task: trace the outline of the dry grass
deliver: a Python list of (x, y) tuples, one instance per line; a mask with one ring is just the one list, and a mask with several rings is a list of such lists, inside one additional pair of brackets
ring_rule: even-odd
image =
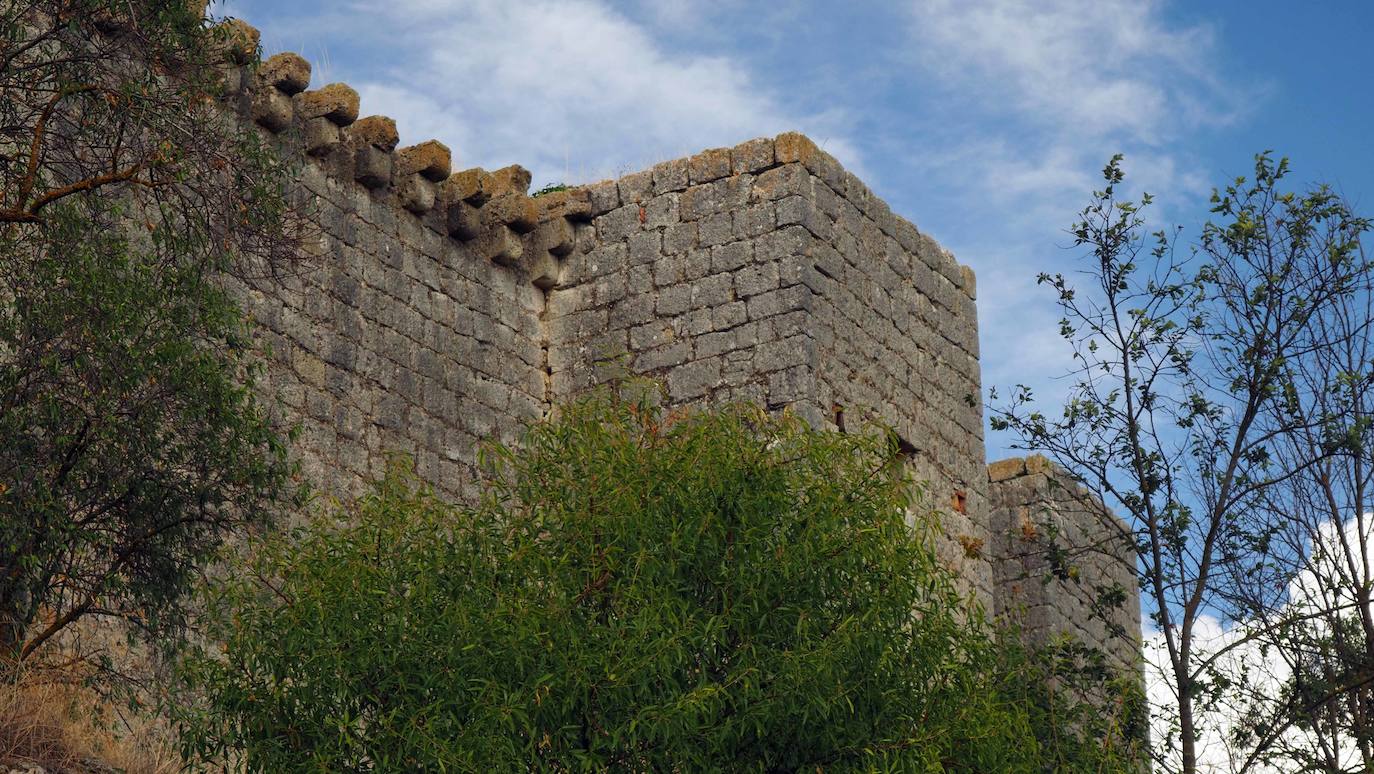
[(77, 685), (28, 674), (16, 680), (0, 682), (0, 769), (37, 764), (49, 772), (126, 772), (130, 774), (162, 774), (180, 769), (176, 757), (166, 749), (154, 723), (126, 719), (89, 690)]

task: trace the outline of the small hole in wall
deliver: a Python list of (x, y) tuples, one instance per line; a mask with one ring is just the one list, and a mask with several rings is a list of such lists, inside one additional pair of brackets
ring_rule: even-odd
[(833, 423), (840, 432), (846, 432), (845, 413), (842, 406), (835, 404), (832, 408)]
[(965, 490), (955, 490), (952, 499), (952, 507), (955, 512), (967, 515), (967, 495)]

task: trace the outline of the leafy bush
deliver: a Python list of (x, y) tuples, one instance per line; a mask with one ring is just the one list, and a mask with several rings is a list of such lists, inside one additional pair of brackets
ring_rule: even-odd
[(200, 5), (162, 0), (34, 0), (0, 7), (0, 250), (0, 524), (0, 677), (21, 669), (63, 664), (124, 670), (125, 663), (111, 663), (104, 637), (80, 642), (72, 630), (126, 629), (156, 643), (176, 641), (184, 614), (182, 594), (225, 536), (262, 524), (292, 489), (284, 442), (255, 386), (262, 362), (252, 347), (251, 326), (225, 281), (288, 268), (300, 248), (298, 221), (285, 196), (289, 172), (249, 126), (223, 119), (222, 107), (206, 95), (220, 90), (226, 31), (205, 29)]
[(991, 639), (980, 633), (979, 613), (958, 594), (932, 551), (926, 519), (909, 527), (913, 488), (895, 443), (882, 434), (852, 435), (814, 431), (799, 420), (742, 406), (711, 413), (665, 414), (650, 403), (603, 392), (581, 400), (528, 432), (520, 449), (496, 448), (490, 454), (491, 485), (480, 507), (459, 511), (436, 500), (400, 460), (362, 500), (296, 533), (264, 542), (247, 568), (211, 593), (212, 635), (225, 649), (188, 657), (182, 673), (202, 703), (179, 716), (188, 755), (252, 770), (792, 770), (1035, 771), (1043, 754), (1016, 693)]

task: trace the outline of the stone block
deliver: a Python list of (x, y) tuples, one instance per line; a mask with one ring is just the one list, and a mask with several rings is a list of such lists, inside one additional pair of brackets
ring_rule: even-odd
[(429, 140), (418, 144), (399, 149), (396, 153), (394, 165), (397, 176), (420, 175), (429, 181), (437, 183), (445, 180), (450, 175), (451, 153), (447, 146), (436, 140)]
[(821, 153), (820, 149), (806, 136), (797, 132), (788, 132), (778, 135), (775, 141), (775, 152), (777, 161), (781, 164), (796, 163), (805, 163)]
[(734, 291), (734, 277), (729, 274), (714, 274), (697, 280), (691, 284), (691, 296), (693, 308), (716, 307), (735, 300)]
[(682, 193), (680, 199), (680, 216), (683, 221), (690, 221), (699, 219), (720, 211), (722, 189), (715, 185), (700, 185), (689, 188)]
[(966, 265), (961, 265), (959, 268), (962, 280), (961, 284), (962, 288), (969, 299), (976, 300), (976, 275), (973, 269)]
[(721, 386), (721, 362), (717, 357), (679, 365), (669, 372), (666, 381), (670, 398), (676, 401), (683, 401), (704, 396), (715, 388)]
[(649, 200), (642, 207), (640, 214), (641, 225), (647, 229), (661, 229), (680, 222), (679, 208), (679, 193), (668, 193)]
[(354, 154), (354, 179), (369, 189), (376, 189), (386, 187), (391, 182), (392, 158), (390, 154), (370, 144), (358, 148)]
[(449, 176), (445, 184), (445, 196), (450, 201), (461, 201), (480, 207), (490, 200), (494, 194), (496, 186), (495, 180), (486, 170), (479, 168), (473, 168), (460, 171)]
[(447, 213), (447, 229), (449, 234), (461, 240), (466, 241), (476, 238), (481, 232), (482, 227), (480, 209), (459, 198), (449, 203)]
[(644, 171), (623, 176), (617, 183), (619, 191), (619, 199), (624, 204), (639, 204), (653, 197), (653, 170)]
[(1024, 461), (1027, 474), (1038, 474), (1051, 475), (1054, 471), (1054, 464), (1046, 457), (1039, 454), (1034, 454), (1026, 457)]
[(640, 219), (640, 209), (638, 205), (632, 204), (620, 207), (597, 218), (594, 222), (599, 240), (604, 244), (627, 240), (631, 235), (643, 230), (643, 224)]
[(759, 320), (792, 311), (809, 309), (812, 296), (810, 290), (803, 285), (794, 285), (789, 287), (767, 292), (747, 300), (750, 320)]
[(731, 170), (732, 174), (756, 173), (771, 167), (775, 163), (774, 142), (771, 138), (757, 138), (740, 144), (731, 149), (730, 154)]
[(358, 147), (370, 146), (388, 154), (395, 149), (399, 141), (399, 136), (394, 119), (389, 117), (373, 115), (359, 119), (348, 127), (347, 132), (348, 139)]
[(662, 254), (662, 233), (657, 231), (633, 233), (628, 240), (628, 258), (630, 265), (651, 264), (659, 260)]
[(597, 217), (616, 209), (621, 206), (617, 181), (603, 181), (585, 187), (589, 197), (590, 217)]
[(520, 234), (529, 233), (537, 226), (539, 212), (535, 200), (519, 191), (509, 190), (496, 196), (482, 207), (483, 218), (490, 223), (499, 223)]
[(697, 246), (698, 234), (698, 224), (693, 222), (671, 224), (662, 234), (662, 251), (665, 256), (682, 256)]
[(746, 298), (778, 288), (780, 284), (777, 263), (755, 263), (747, 265), (740, 269), (734, 274), (736, 290), (741, 298)]
[(800, 366), (774, 372), (768, 376), (768, 405), (778, 407), (795, 402), (811, 398), (815, 391), (815, 380), (813, 371), (808, 366)]
[(530, 171), (519, 165), (510, 165), (491, 172), (491, 179), (493, 187), (492, 192), (493, 196), (507, 193), (528, 194), (532, 177)]
[(658, 314), (669, 317), (675, 316), (687, 311), (692, 308), (691, 286), (687, 284), (680, 284), (660, 289), (656, 309)]
[(726, 272), (736, 270), (752, 261), (754, 257), (754, 242), (741, 241), (711, 248), (711, 270), (715, 272)]
[(775, 200), (794, 195), (810, 197), (813, 178), (801, 165), (793, 163), (775, 167), (767, 170), (756, 176), (753, 182), (752, 198), (760, 200)]
[(636, 371), (642, 373), (680, 365), (690, 360), (692, 353), (692, 345), (690, 341), (677, 341), (663, 347), (645, 352), (636, 357), (633, 366)]
[(573, 227), (568, 221), (562, 218), (557, 218), (541, 223), (535, 231), (535, 239), (539, 250), (560, 257), (566, 256), (573, 251), (575, 237)]
[(776, 229), (778, 225), (776, 215), (775, 206), (771, 200), (742, 209), (733, 211), (733, 226), (734, 236), (738, 239), (747, 239), (757, 237)]
[(713, 309), (711, 319), (713, 330), (725, 330), (734, 328), (743, 324), (747, 321), (747, 304), (743, 301), (734, 301)]
[(308, 87), (311, 75), (311, 64), (299, 55), (291, 52), (283, 52), (273, 55), (259, 66), (258, 75), (260, 82), (269, 87), (273, 87), (289, 96), (302, 92)]
[(677, 159), (656, 164), (651, 170), (654, 195), (672, 192), (679, 192), (686, 189), (689, 183), (688, 164), (687, 159)]
[(711, 182), (727, 176), (731, 174), (731, 156), (730, 149), (724, 148), (717, 148), (704, 151), (688, 159), (689, 182), (693, 185)]
[(833, 226), (830, 219), (816, 208), (811, 200), (799, 195), (783, 197), (776, 204), (777, 227), (782, 228), (792, 224), (801, 225), (818, 238), (829, 241), (833, 233)]
[(592, 212), (590, 194), (587, 189), (568, 189), (561, 191), (555, 191), (540, 195), (537, 199), (541, 212), (540, 220), (562, 218), (574, 222), (582, 222), (590, 219)]
[(1023, 475), (1025, 471), (1025, 460), (1021, 458), (1011, 458), (989, 463), (987, 467), (989, 480), (993, 482), (1000, 482)]
[(502, 224), (493, 224), (485, 229), (474, 242), (474, 246), (480, 256), (497, 264), (510, 266), (517, 264), (523, 253), (523, 247), (519, 238), (512, 230)]
[(403, 179), (396, 189), (398, 201), (406, 209), (417, 214), (424, 214), (433, 208), (436, 200), (436, 192), (434, 184), (418, 175), (410, 175)]
[(712, 247), (730, 242), (734, 237), (731, 212), (720, 212), (702, 219), (698, 224), (697, 235), (698, 244), (703, 247)]
[(793, 259), (811, 254), (815, 239), (802, 227), (794, 225), (761, 237), (755, 241), (755, 258), (760, 261), (775, 261), (796, 263)]
[(290, 96), (274, 87), (262, 86), (253, 94), (250, 110), (250, 118), (256, 123), (274, 133), (279, 133), (291, 126), (294, 109)]
[(341, 132), (339, 126), (325, 117), (308, 118), (304, 125), (304, 143), (306, 153), (313, 156), (324, 155), (341, 145)]

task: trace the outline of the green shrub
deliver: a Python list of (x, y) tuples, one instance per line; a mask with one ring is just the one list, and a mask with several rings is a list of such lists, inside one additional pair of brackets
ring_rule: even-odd
[(929, 524), (907, 525), (914, 490), (895, 443), (881, 433), (854, 435), (813, 431), (797, 419), (743, 407), (678, 416), (604, 391), (573, 404), (529, 431), (519, 449), (496, 448), (489, 455), (491, 482), (481, 506), (461, 511), (439, 502), (399, 461), (366, 497), (299, 532), (260, 544), (253, 562), (210, 595), (214, 637), (225, 650), (188, 657), (183, 674), (203, 703), (180, 716), (187, 753), (257, 771), (327, 770), (1002, 771), (1039, 770), (1041, 753), (1026, 711), (1008, 693), (999, 653), (931, 550)]

